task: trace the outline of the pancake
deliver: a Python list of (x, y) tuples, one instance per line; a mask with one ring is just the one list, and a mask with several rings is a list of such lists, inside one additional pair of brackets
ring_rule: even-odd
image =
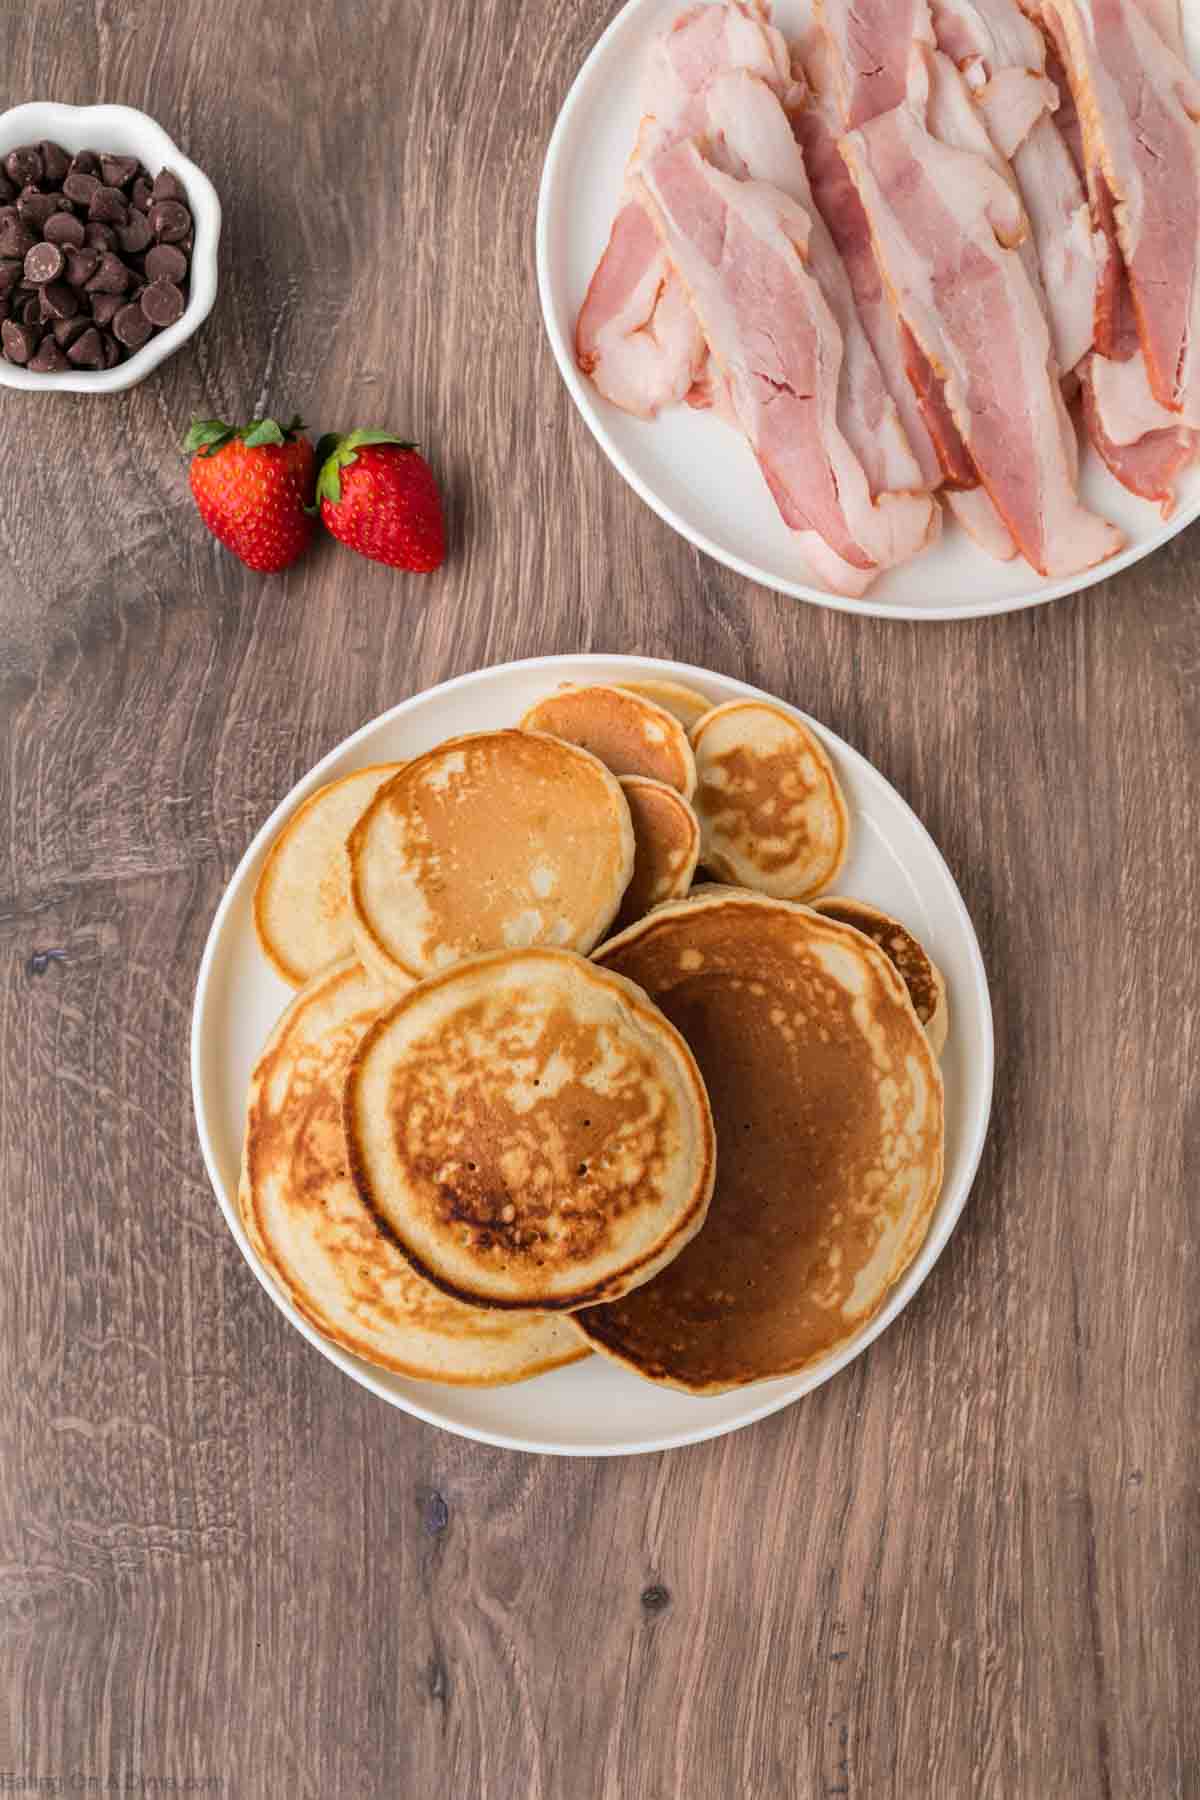
[(317, 790), (292, 814), (271, 845), (255, 890), (253, 905), (254, 926), (261, 948), (276, 972), (292, 986), (300, 986), (320, 969), (350, 953), (353, 945), (344, 844), (348, 833), (380, 787), (400, 769), (398, 762), (359, 769)]
[(712, 1187), (715, 1151), (707, 1097), (692, 1055), (679, 1035), (633, 985), (571, 953), (543, 948), (491, 954), (426, 980), (390, 1008), (366, 1034), (352, 1062), (346, 1088), (345, 1118), (351, 1168), (364, 1203), (419, 1273), (453, 1296), (484, 1307), (568, 1310), (618, 1296), (660, 1271), (704, 1222)]
[(618, 684), (625, 690), (643, 696), (669, 712), (680, 721), (686, 731), (690, 732), (699, 719), (712, 708), (713, 702), (703, 694), (687, 685), (669, 680), (651, 679)]
[(630, 809), (635, 839), (634, 871), (618, 913), (616, 929), (623, 929), (663, 902), (681, 897), (688, 892), (696, 869), (700, 844), (699, 822), (687, 801), (675, 789), (646, 776), (621, 776), (620, 783)]
[(696, 787), (696, 768), (688, 737), (679, 720), (655, 702), (626, 688), (602, 685), (584, 686), (565, 685), (529, 708), (520, 720), (521, 729), (543, 732), (591, 751), (616, 775), (642, 774), (662, 781), (691, 799)]
[(634, 867), (634, 840), (628, 805), (615, 777), (587, 751), (547, 736), (512, 729), (457, 737), (410, 761), (376, 796), (347, 839), (354, 943), (362, 960), (377, 978), (404, 987), (410, 980), (485, 951), (544, 943), (587, 952), (600, 940), (614, 919)]
[(708, 712), (691, 734), (697, 769), (695, 805), (702, 829), (701, 861), (706, 869), (721, 880), (785, 899), (807, 900), (832, 881), (843, 864), (850, 834), (847, 808), (831, 762), (816, 736), (790, 713), (764, 700), (731, 701)]
[(577, 1359), (579, 1339), (560, 1318), (522, 1313), (491, 1314), (456, 1303), (422, 1280), (370, 1219), (348, 1174), (341, 1108), (345, 1077), (354, 1049), (389, 995), (371, 981), (355, 958), (347, 958), (315, 978), (289, 1004), (264, 1048), (251, 1080), (239, 1199), (241, 1215), (252, 1244), (275, 1284), (322, 1335), (369, 1362), (410, 1376), (457, 1384), (490, 1385), (515, 1381)]
[(856, 898), (829, 895), (812, 902), (814, 910), (862, 932), (882, 949), (904, 980), (917, 1015), (924, 1028), (936, 1055), (940, 1057), (944, 1049), (948, 1030), (948, 1009), (944, 977), (917, 938), (900, 922), (878, 909)]
[(835, 1351), (872, 1318), (924, 1239), (940, 1189), (943, 1169), (943, 1092), (938, 1064), (897, 971), (870, 939), (801, 905), (745, 893), (713, 890), (661, 908), (595, 953), (597, 962), (640, 983), (688, 1039), (706, 1080), (717, 1131), (718, 1177), (705, 1228), (652, 1284), (612, 1304), (573, 1317), (589, 1343), (653, 1381), (705, 1395), (804, 1369)]

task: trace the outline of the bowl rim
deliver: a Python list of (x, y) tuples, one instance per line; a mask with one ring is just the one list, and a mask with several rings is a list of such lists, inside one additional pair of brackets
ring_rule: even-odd
[(152, 116), (125, 104), (99, 103), (86, 106), (31, 100), (0, 112), (0, 155), (28, 139), (71, 137), (81, 140), (116, 124), (144, 147), (138, 152), (145, 163), (159, 158), (159, 167), (171, 165), (185, 185), (194, 222), (194, 236), (188, 303), (181, 317), (123, 363), (109, 370), (36, 374), (0, 358), (0, 385), (16, 390), (45, 392), (114, 393), (136, 385), (184, 344), (208, 316), (217, 296), (217, 256), (222, 220), (221, 202), (210, 179)]

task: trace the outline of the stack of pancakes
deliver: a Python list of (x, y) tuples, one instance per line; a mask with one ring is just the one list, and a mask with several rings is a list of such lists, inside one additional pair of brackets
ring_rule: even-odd
[(827, 1355), (871, 1318), (922, 1242), (941, 1187), (944, 1124), (938, 1056), (947, 1036), (945, 983), (914, 934), (862, 900), (827, 895), (846, 857), (851, 820), (825, 748), (791, 712), (754, 698), (718, 706), (675, 682), (560, 687), (509, 728), (457, 737), (402, 765), (372, 765), (318, 791), (297, 810), (268, 852), (255, 894), (255, 930), (275, 971), (299, 990), (274, 1029), (251, 1078), (239, 1202), (248, 1237), (275, 1282), (319, 1332), (372, 1363), (425, 1379), (481, 1385), (521, 1380), (598, 1350), (648, 1379), (704, 1395), (795, 1371)]

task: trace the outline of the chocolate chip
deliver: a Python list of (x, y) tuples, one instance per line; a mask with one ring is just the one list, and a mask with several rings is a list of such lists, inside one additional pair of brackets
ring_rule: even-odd
[(65, 320), (74, 317), (79, 310), (80, 302), (76, 291), (61, 281), (53, 281), (44, 286), (41, 291), (41, 309), (43, 318), (49, 321)]
[(37, 183), (42, 179), (43, 167), (40, 154), (34, 146), (21, 146), (10, 151), (4, 159), (4, 169), (10, 180), (20, 187)]
[(122, 188), (132, 181), (138, 171), (139, 165), (137, 159), (132, 157), (101, 154), (100, 163), (101, 173), (105, 184), (115, 188)]
[(155, 202), (168, 201), (183, 202), (187, 197), (186, 190), (177, 176), (170, 169), (163, 168), (154, 180), (152, 197)]
[(40, 289), (29, 290), (23, 289), (14, 300), (11, 311), (12, 317), (40, 332), (42, 324), (42, 306)]
[(173, 323), (182, 316), (185, 304), (181, 290), (171, 282), (158, 280), (150, 283), (142, 294), (140, 302), (142, 311), (153, 326), (163, 328)]
[(128, 256), (138, 254), (146, 250), (153, 241), (151, 228), (145, 215), (135, 210), (128, 214), (127, 222), (116, 227), (117, 240), (120, 250)]
[(44, 236), (48, 241), (75, 248), (82, 247), (85, 241), (85, 227), (82, 221), (66, 211), (56, 213), (48, 219), (44, 228)]
[(0, 260), (0, 295), (8, 296), (20, 284), (23, 272), (23, 264), (19, 259), (6, 259)]
[(38, 346), (38, 338), (33, 328), (23, 323), (9, 319), (0, 324), (0, 344), (7, 359), (17, 365), (27, 364)]
[(131, 191), (131, 202), (134, 208), (143, 213), (147, 212), (152, 202), (152, 184), (148, 176), (140, 176), (134, 181)]
[(18, 191), (16, 187), (3, 172), (0, 172), (0, 203), (8, 202), (14, 199)]
[(19, 257), (22, 261), (37, 241), (34, 235), (17, 217), (13, 216), (0, 222), (0, 258)]
[(131, 350), (136, 350), (146, 343), (153, 334), (154, 327), (140, 305), (127, 304), (117, 312), (112, 322), (112, 331), (117, 340)]
[(65, 178), (62, 191), (68, 199), (84, 206), (89, 206), (92, 198), (102, 185), (96, 175), (82, 171), (73, 165), (71, 172)]
[(103, 361), (103, 342), (100, 332), (93, 326), (87, 329), (67, 351), (68, 358), (76, 366), (88, 368), (99, 368)]
[(38, 146), (38, 151), (42, 161), (43, 181), (55, 185), (60, 185), (69, 171), (71, 164), (70, 154), (59, 144), (49, 140), (43, 140)]
[(180, 284), (188, 272), (188, 258), (178, 246), (170, 244), (157, 245), (145, 254), (145, 271), (150, 281), (164, 280)]
[(101, 254), (97, 249), (87, 248), (67, 251), (66, 278), (72, 287), (85, 287), (99, 268)]
[(34, 245), (28, 252), (24, 260), (24, 276), (26, 283), (39, 286), (57, 280), (64, 270), (65, 260), (63, 250), (52, 242), (42, 242)]
[(89, 149), (84, 149), (71, 157), (69, 173), (81, 173), (99, 177), (100, 169), (100, 159), (97, 153)]
[(114, 251), (117, 246), (116, 233), (112, 226), (106, 223), (93, 221), (85, 227), (85, 241), (88, 246), (103, 251)]
[(26, 188), (21, 194), (17, 202), (18, 213), (23, 222), (35, 231), (41, 231), (51, 216), (57, 213), (61, 205), (61, 197), (57, 194), (41, 192), (33, 188)]
[(78, 313), (73, 317), (63, 317), (56, 320), (51, 328), (55, 342), (64, 350), (70, 347), (90, 326), (90, 322), (86, 315)]
[(87, 285), (88, 292), (117, 293), (124, 293), (129, 284), (129, 272), (119, 257), (111, 252), (103, 252), (100, 258), (99, 266)]
[(40, 373), (61, 372), (70, 369), (70, 364), (67, 357), (51, 336), (46, 335), (27, 365), (32, 372)]
[(111, 324), (117, 312), (128, 303), (128, 295), (97, 292), (89, 296), (93, 320), (99, 325), (104, 326)]
[(155, 237), (161, 242), (176, 242), (186, 237), (192, 226), (191, 214), (185, 206), (174, 200), (156, 200), (149, 213), (149, 222)]
[(125, 198), (117, 187), (102, 185), (97, 187), (89, 200), (88, 216), (90, 221), (97, 221), (117, 226), (125, 224), (128, 213), (128, 206)]

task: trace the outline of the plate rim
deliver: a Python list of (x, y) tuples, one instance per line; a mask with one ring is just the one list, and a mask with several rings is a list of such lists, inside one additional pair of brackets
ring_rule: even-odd
[[(974, 925), (953, 872), (918, 814), (880, 770), (834, 731), (792, 704), (736, 677), (688, 663), (629, 654), (592, 651), (531, 656), (465, 672), (418, 691), (369, 720), (330, 748), (287, 792), (255, 832), (225, 886), (211, 922), (197, 971), (189, 1037), (189, 1067), (194, 1117), (206, 1173), (224, 1220), (252, 1273), (290, 1325), (342, 1373), (381, 1400), (454, 1435), (521, 1453), (587, 1458), (658, 1453), (728, 1435), (782, 1410), (821, 1386), (861, 1355), (914, 1299), (956, 1229), (974, 1184), (989, 1129), (994, 1095), (994, 1024), (986, 969)], [(907, 816), (942, 870), (971, 966), (972, 987), (980, 1009), (982, 1040), (978, 1059), (978, 1100), (967, 1109), (976, 1115), (970, 1125), (959, 1189), (944, 1217), (930, 1229), (918, 1253), (875, 1317), (841, 1349), (811, 1370), (778, 1379), (794, 1384), (784, 1393), (765, 1383), (763, 1401), (735, 1420), (704, 1422), (645, 1441), (580, 1446), (552, 1439), (523, 1438), (446, 1418), (431, 1408), (386, 1386), (373, 1367), (326, 1340), (274, 1285), (249, 1244), (233, 1197), (227, 1196), (208, 1122), (208, 1106), (202, 1072), (206, 1003), (229, 914), (239, 898), (251, 867), (292, 809), (320, 784), (329, 766), (379, 730), (426, 700), (524, 672), (538, 673), (561, 667), (618, 666), (629, 678), (719, 681), (783, 707), (809, 725), (833, 752), (880, 785)]]
[(544, 156), (535, 219), (535, 262), (543, 327), (558, 369), (579, 415), (608, 460), (637, 495), (667, 525), (704, 554), (762, 588), (814, 605), (861, 616), (934, 624), (1021, 611), (1081, 592), (1108, 580), (1159, 549), (1200, 517), (1200, 488), (1145, 540), (1130, 546), (1097, 567), (1026, 593), (922, 608), (907, 602), (841, 595), (775, 576), (718, 544), (689, 523), (638, 474), (610, 434), (600, 408), (575, 365), (573, 354), (557, 327), (549, 266), (552, 190), (559, 175), (573, 113), (582, 106), (595, 69), (613, 39), (636, 13), (662, 8), (664, 0), (626, 0), (585, 57), (560, 107)]

